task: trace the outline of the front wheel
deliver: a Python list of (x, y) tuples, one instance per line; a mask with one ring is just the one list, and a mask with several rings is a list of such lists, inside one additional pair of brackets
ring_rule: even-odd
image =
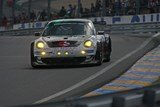
[(38, 67), (35, 63), (36, 60), (34, 56), (34, 49), (33, 51), (34, 47), (34, 43), (31, 43), (30, 52), (31, 64), (32, 67), (34, 68), (38, 68)]
[(109, 62), (110, 60), (110, 53), (109, 55), (105, 55), (104, 63), (105, 62)]
[(103, 63), (102, 52), (99, 50), (97, 50), (95, 57), (95, 58), (97, 61), (96, 65), (101, 65)]
[(104, 58), (104, 62), (109, 62), (110, 60), (111, 53), (112, 49), (111, 44), (111, 38), (109, 38), (108, 49), (106, 46), (106, 54)]

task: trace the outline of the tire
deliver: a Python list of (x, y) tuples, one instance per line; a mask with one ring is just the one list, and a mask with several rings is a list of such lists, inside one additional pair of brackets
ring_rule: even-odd
[(110, 57), (111, 53), (110, 46), (109, 47), (109, 53), (107, 51), (106, 53), (108, 53), (108, 54), (105, 55), (104, 58), (104, 62), (109, 62), (110, 61)]
[(110, 53), (109, 55), (105, 55), (104, 63), (105, 62), (109, 62), (110, 60)]
[(34, 46), (34, 43), (31, 43), (30, 51), (30, 55), (31, 61), (30, 59), (31, 63), (31, 66), (34, 68), (38, 68), (38, 65), (35, 64), (36, 59), (35, 59), (33, 51), (35, 50), (33, 50)]
[(98, 47), (95, 57), (95, 58), (97, 61), (96, 65), (101, 65), (103, 62), (102, 53), (100, 48)]
[[(112, 52), (111, 43), (111, 39), (109, 37), (109, 44), (108, 42), (109, 48), (108, 47), (109, 54), (107, 51), (106, 53), (108, 53), (108, 54), (105, 55), (104, 62), (109, 62), (110, 60), (111, 50)], [(106, 50), (107, 50), (107, 49), (106, 48)]]

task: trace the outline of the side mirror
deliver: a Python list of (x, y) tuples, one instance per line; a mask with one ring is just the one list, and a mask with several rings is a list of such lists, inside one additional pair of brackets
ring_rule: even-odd
[(104, 35), (106, 33), (103, 31), (99, 31), (98, 30), (97, 35)]
[(35, 32), (34, 36), (35, 35), (36, 36), (40, 36), (42, 34), (39, 32)]

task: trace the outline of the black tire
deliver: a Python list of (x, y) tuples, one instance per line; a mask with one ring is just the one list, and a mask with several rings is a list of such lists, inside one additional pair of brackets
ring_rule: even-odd
[(30, 55), (31, 61), (30, 59), (31, 63), (31, 66), (34, 68), (38, 68), (38, 66), (34, 63), (36, 60), (34, 56), (33, 50), (34, 52), (33, 48), (34, 50), (34, 43), (31, 43), (30, 51)]
[(96, 65), (101, 65), (103, 63), (102, 52), (100, 46), (98, 46), (97, 51), (95, 57), (95, 58), (97, 61)]
[(109, 62), (110, 60), (110, 53), (109, 55), (105, 55), (104, 63), (105, 62)]
[(109, 48), (110, 54), (112, 51), (112, 42), (110, 36), (109, 38)]
[[(107, 53), (104, 57), (104, 62), (109, 62), (110, 60), (111, 51), (109, 50), (110, 51), (105, 53)], [(109, 45), (109, 47), (110, 47), (110, 46)]]
[(106, 52), (105, 59), (104, 57), (104, 62), (109, 62), (110, 60), (111, 50), (112, 52), (111, 43), (111, 38), (109, 38), (109, 42), (108, 45), (109, 47), (107, 51), (108, 51), (110, 52)]

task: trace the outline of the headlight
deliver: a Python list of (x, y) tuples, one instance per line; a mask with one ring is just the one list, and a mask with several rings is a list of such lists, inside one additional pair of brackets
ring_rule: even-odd
[(42, 51), (44, 52), (41, 52), (41, 55), (44, 56), (46, 55), (46, 52)]
[(84, 46), (88, 48), (92, 46), (93, 45), (92, 41), (88, 40), (84, 42)]
[(44, 42), (40, 41), (38, 43), (37, 41), (36, 47), (40, 49), (43, 49), (45, 45)]

